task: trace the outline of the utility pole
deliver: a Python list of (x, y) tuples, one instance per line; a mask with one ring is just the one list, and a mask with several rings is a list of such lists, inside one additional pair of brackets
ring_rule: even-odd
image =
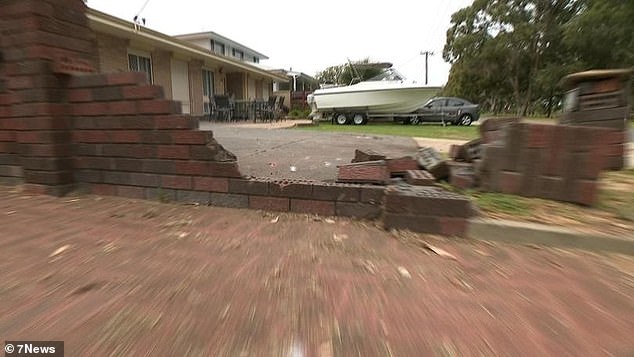
[(432, 57), (434, 54), (433, 52), (429, 51), (421, 51), (420, 55), (425, 55), (425, 85), (429, 84), (428, 83), (428, 58), (431, 54)]

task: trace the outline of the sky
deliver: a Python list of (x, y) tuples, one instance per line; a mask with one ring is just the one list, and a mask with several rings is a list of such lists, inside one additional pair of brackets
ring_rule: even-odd
[(434, 53), (429, 59), (429, 84), (441, 86), (446, 83), (450, 67), (441, 57), (451, 16), (455, 12), (471, 4), (473, 0), (393, 0), (389, 1), (331, 0), (302, 1), (282, 0), (252, 1), (242, 0), (209, 1), (199, 0), (88, 0), (89, 7), (129, 21), (137, 14), (146, 19), (146, 27), (170, 35), (209, 31), (213, 31), (268, 56), (261, 64), (273, 68), (282, 68), (314, 75), (327, 67), (367, 58), (381, 62), (389, 62), (410, 81), (424, 83), (425, 73), (425, 57), (420, 52), (429, 51)]

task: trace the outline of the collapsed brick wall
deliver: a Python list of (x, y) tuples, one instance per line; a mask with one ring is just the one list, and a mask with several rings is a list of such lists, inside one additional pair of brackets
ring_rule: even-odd
[[(146, 74), (132, 72), (95, 74), (96, 52), (95, 35), (87, 25), (84, 3), (80, 0), (2, 0), (0, 4), (0, 20), (2, 24), (0, 42), (0, 183), (23, 184), (28, 192), (63, 195), (79, 186), (92, 193), (137, 198), (171, 200), (229, 207), (375, 219), (383, 216), (385, 187), (353, 184), (331, 184), (310, 181), (245, 178), (240, 173), (236, 157), (216, 142), (211, 131), (198, 131), (198, 118), (182, 114), (179, 103), (164, 98), (162, 87), (147, 84)], [(388, 227), (449, 234), (463, 234), (467, 215), (463, 208), (469, 202), (464, 198), (457, 208), (449, 205), (446, 212), (407, 212), (406, 217), (391, 209), (386, 216)], [(403, 199), (412, 207), (426, 206), (420, 201), (433, 200), (431, 206), (440, 201), (428, 195), (411, 196), (408, 192), (392, 192), (388, 207)], [(412, 158), (388, 160), (387, 172), (404, 174), (416, 166)], [(420, 214), (432, 219), (422, 223), (404, 224), (404, 219), (418, 219)], [(461, 218), (456, 229), (450, 224), (456, 214)]]
[(624, 131), (603, 128), (570, 126), (566, 125), (546, 125), (511, 122), (506, 128), (502, 139), (483, 145), (483, 158), (478, 168), (478, 179), (483, 190), (570, 202), (591, 206), (597, 202), (599, 173), (606, 167), (607, 158), (617, 154), (614, 150), (620, 149), (619, 145), (624, 139)]

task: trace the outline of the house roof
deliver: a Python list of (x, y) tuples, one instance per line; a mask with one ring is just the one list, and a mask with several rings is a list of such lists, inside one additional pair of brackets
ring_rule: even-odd
[(89, 8), (86, 14), (90, 25), (94, 30), (137, 41), (149, 43), (157, 47), (194, 58), (201, 59), (207, 59), (219, 64), (227, 69), (242, 70), (281, 82), (288, 82), (288, 78), (262, 69), (247, 62), (240, 61), (229, 57), (218, 55), (193, 44), (145, 27), (139, 27), (132, 22), (121, 19), (93, 9)]
[(179, 39), (185, 40), (206, 39), (216, 39), (235, 48), (241, 48), (250, 52), (256, 55), (262, 59), (269, 59), (269, 57), (249, 47), (235, 41), (212, 31), (205, 31), (207, 32), (202, 32), (187, 34), (176, 35), (172, 37)]

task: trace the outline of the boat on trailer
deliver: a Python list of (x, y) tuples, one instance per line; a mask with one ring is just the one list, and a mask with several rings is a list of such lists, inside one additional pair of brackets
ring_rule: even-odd
[(317, 89), (306, 98), (312, 110), (310, 116), (316, 119), (324, 117), (330, 117), (338, 124), (348, 124), (363, 125), (371, 118), (378, 117), (408, 118), (416, 117), (416, 110), (420, 108), (431, 98), (437, 95), (442, 87), (424, 86), (414, 83), (406, 83), (404, 77), (392, 68), (384, 70), (381, 74), (367, 80), (352, 85)]

